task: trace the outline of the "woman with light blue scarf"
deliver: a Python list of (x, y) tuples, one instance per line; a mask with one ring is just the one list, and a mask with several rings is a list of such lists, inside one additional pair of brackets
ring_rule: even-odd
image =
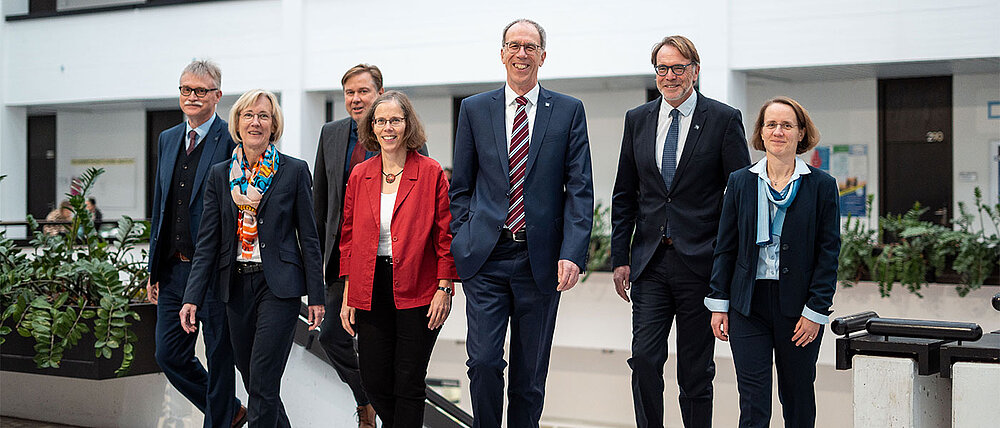
[(704, 303), (713, 312), (711, 324), (714, 336), (730, 343), (737, 375), (740, 407), (740, 427), (768, 427), (771, 413), (772, 365), (776, 366), (779, 398), (786, 427), (813, 427), (816, 411), (814, 381), (823, 325), (828, 322), (835, 290), (840, 243), (839, 226), (839, 196), (836, 179), (796, 157), (818, 145), (820, 135), (805, 109), (792, 98), (776, 97), (766, 102), (760, 109), (751, 139), (754, 148), (765, 152), (765, 157), (755, 164), (732, 173), (729, 178), (719, 227), (709, 294)]

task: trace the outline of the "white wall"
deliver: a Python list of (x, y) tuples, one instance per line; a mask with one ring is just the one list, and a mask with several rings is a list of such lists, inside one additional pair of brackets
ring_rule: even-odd
[[(996, 160), (991, 159), (989, 146), (991, 142), (1000, 140), (1000, 119), (988, 119), (987, 102), (1000, 100), (1000, 73), (987, 74), (954, 75), (953, 80), (953, 164), (954, 176), (953, 183), (954, 205), (953, 212), (958, 214), (958, 202), (964, 202), (968, 210), (974, 211), (974, 190), (977, 186), (983, 191), (984, 202), (991, 203), (990, 195), (997, 195), (997, 189), (993, 188), (989, 176), (994, 173), (990, 168), (991, 162), (995, 164)], [(977, 181), (967, 182), (960, 179), (961, 172), (971, 172), (976, 174)], [(987, 227), (986, 233), (998, 233), (991, 227)]]
[(933, 0), (917, 0), (884, 2), (860, 0), (796, 2), (776, 0), (732, 1), (730, 6), (731, 36), (730, 42), (731, 68), (745, 69), (837, 64), (880, 63), (962, 58), (995, 57), (1000, 53), (1000, 2), (993, 0), (959, 0), (944, 2)]
[(135, 217), (145, 217), (146, 185), (146, 157), (145, 112), (140, 109), (85, 111), (58, 111), (56, 119), (57, 162), (56, 189), (58, 198), (62, 199), (69, 188), (71, 179), (91, 167), (105, 168), (106, 172), (97, 180), (91, 192), (106, 218), (113, 219), (123, 215)]

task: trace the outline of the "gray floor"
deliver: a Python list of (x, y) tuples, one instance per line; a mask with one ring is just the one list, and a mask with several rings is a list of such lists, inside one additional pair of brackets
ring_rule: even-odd
[(55, 424), (8, 417), (0, 417), (0, 428), (78, 428), (72, 426)]

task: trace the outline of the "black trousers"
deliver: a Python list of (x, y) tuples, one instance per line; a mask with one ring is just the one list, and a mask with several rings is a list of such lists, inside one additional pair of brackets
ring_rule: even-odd
[(250, 428), (274, 427), (288, 428), (290, 423), (280, 398), (281, 379), (290, 353), (301, 302), (300, 298), (278, 298), (268, 289), (263, 272), (235, 275), (229, 301), (226, 305), (236, 364), (241, 373), (245, 388), (249, 394), (248, 411)]
[(757, 279), (752, 299), (750, 316), (745, 316), (735, 311), (729, 311), (730, 341), (736, 371), (740, 410), (739, 427), (770, 427), (772, 383), (772, 355), (778, 379), (778, 394), (786, 427), (815, 427), (816, 403), (814, 385), (816, 374), (816, 365), (823, 331), (822, 326), (816, 339), (804, 347), (795, 346), (791, 339), (799, 317), (788, 317), (780, 313), (778, 281)]
[(208, 289), (202, 306), (197, 309), (197, 320), (201, 325), (200, 329), (205, 341), (207, 370), (195, 355), (197, 334), (188, 334), (180, 327), (179, 312), (183, 302), (183, 296), (192, 264), (172, 258), (162, 262), (157, 313), (155, 340), (156, 346), (155, 359), (172, 385), (204, 414), (204, 428), (228, 427), (241, 404), (236, 397), (234, 358), (224, 304), (216, 298), (215, 290)]
[(339, 316), (343, 302), (344, 282), (338, 279), (327, 284), (326, 292), (325, 309), (327, 315), (321, 325), (319, 337), (319, 342), (341, 380), (350, 387), (358, 406), (364, 406), (369, 404), (369, 400), (362, 384), (359, 369), (359, 363), (354, 338), (343, 329)]
[(375, 270), (371, 311), (356, 310), (356, 323), (361, 378), (369, 399), (385, 428), (423, 427), (423, 421), (427, 368), (436, 339), (440, 329), (427, 329), (429, 305), (408, 309), (396, 309), (393, 294), (392, 264), (388, 257), (378, 257)]
[(632, 285), (633, 319), (632, 357), (628, 361), (632, 371), (632, 386), (637, 426), (641, 428), (652, 427), (663, 427), (663, 368), (668, 356), (667, 338), (673, 321), (677, 322), (677, 379), (679, 387), (679, 401), (684, 427), (711, 427), (713, 390), (712, 383), (715, 374), (714, 355), (714, 337), (711, 331), (711, 314), (704, 305), (703, 300), (710, 290), (704, 275), (691, 271), (679, 257), (673, 246), (661, 244), (643, 272)]

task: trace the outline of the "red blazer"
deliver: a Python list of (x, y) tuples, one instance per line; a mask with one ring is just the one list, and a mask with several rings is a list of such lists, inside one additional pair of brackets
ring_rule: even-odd
[[(452, 236), (449, 229), (451, 218), (449, 209), (448, 182), (440, 165), (432, 159), (411, 150), (407, 155), (400, 180), (390, 227), (392, 238), (393, 272), (393, 289), (396, 309), (407, 309), (430, 304), (440, 279), (458, 279), (453, 257), (450, 251)], [(372, 291), (379, 235), (382, 156), (378, 155), (356, 166), (349, 177), (345, 195), (340, 243), (340, 273), (349, 280), (348, 306), (371, 311)]]

